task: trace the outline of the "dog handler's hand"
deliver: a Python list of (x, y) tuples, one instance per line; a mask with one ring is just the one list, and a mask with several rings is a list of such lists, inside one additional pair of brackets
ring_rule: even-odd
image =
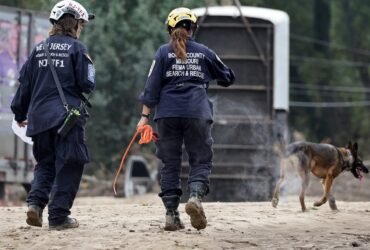
[(138, 123), (137, 126), (137, 128), (141, 128), (143, 126), (148, 124), (149, 123), (150, 111), (151, 111), (150, 108), (145, 105), (143, 105), (142, 109), (141, 118)]
[(19, 122), (17, 123), (19, 127), (26, 127), (28, 125), (28, 121), (26, 119), (25, 121)]
[(139, 121), (137, 125), (137, 128), (139, 128), (143, 126), (148, 124), (149, 123), (149, 119), (146, 117), (141, 117), (141, 119)]

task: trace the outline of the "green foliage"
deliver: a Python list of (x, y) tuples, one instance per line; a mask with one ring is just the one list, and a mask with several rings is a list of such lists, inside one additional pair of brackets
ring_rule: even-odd
[(44, 11), (49, 9), (50, 7), (50, 1), (46, 0), (0, 0), (0, 5), (9, 6), (20, 8), (33, 10), (40, 11)]
[[(263, 7), (279, 9), (287, 12), (290, 18), (290, 29), (291, 33), (290, 46), (291, 65), (290, 70), (290, 82), (308, 88), (298, 91), (291, 87), (290, 99), (295, 101), (316, 102), (353, 102), (370, 100), (369, 91), (364, 88), (370, 88), (370, 78), (368, 65), (370, 37), (370, 29), (368, 25), (368, 18), (370, 11), (370, 2), (358, 0), (340, 0), (336, 1), (324, 0), (299, 0), (291, 1), (269, 0), (251, 1), (241, 0), (242, 4), (254, 4)], [(363, 152), (369, 151), (368, 141), (370, 136), (368, 129), (369, 125), (369, 109), (366, 105), (362, 107), (332, 108), (308, 108), (290, 107), (289, 122), (293, 130), (304, 132), (307, 140), (318, 141), (329, 138), (332, 143), (343, 145), (350, 139), (359, 141)], [(338, 87), (346, 87), (361, 88), (366, 90), (362, 92), (342, 91), (332, 91)], [(293, 36), (298, 35), (307, 38), (313, 38), (313, 40), (305, 43)], [(329, 87), (328, 91), (319, 90), (323, 86)]]

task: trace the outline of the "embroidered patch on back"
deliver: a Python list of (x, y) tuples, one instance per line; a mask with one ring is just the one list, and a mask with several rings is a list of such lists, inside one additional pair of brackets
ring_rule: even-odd
[(88, 64), (88, 80), (93, 83), (95, 83), (95, 68), (93, 64)]

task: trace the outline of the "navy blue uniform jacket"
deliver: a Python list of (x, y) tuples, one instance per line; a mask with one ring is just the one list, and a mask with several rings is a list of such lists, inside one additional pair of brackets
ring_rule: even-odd
[(162, 45), (157, 51), (149, 73), (144, 91), (139, 97), (142, 103), (150, 108), (156, 108), (154, 119), (173, 117), (194, 118), (213, 120), (213, 113), (212, 106), (207, 95), (207, 90), (210, 81), (217, 80), (219, 85), (228, 86), (234, 82), (235, 78), (233, 71), (223, 63), (215, 53), (210, 49), (202, 44), (196, 42), (192, 39), (188, 39), (186, 48), (187, 54), (187, 58), (185, 62), (177, 58), (170, 44)]
[[(27, 61), (23, 66), (20, 72), (19, 79), (20, 84), (11, 105), (11, 109), (15, 115), (15, 119), (18, 123), (28, 119), (27, 136), (32, 136), (62, 124), (66, 114), (66, 111), (59, 95), (49, 66), (47, 63), (47, 58), (43, 47), (43, 43), (39, 43), (34, 49)], [(95, 68), (88, 54), (86, 47), (78, 40), (68, 36), (54, 35), (47, 39), (50, 54), (60, 82), (67, 100), (68, 105), (79, 106), (81, 102), (79, 95), (83, 92), (90, 93), (95, 87)]]

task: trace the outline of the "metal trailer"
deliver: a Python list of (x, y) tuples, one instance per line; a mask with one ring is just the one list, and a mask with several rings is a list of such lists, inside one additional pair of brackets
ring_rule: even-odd
[(33, 177), (33, 157), (31, 151), (31, 147), (20, 140), (13, 134), (11, 127), (13, 116), (10, 109), (10, 104), (18, 85), (17, 77), (20, 68), (27, 58), (35, 44), (44, 39), (47, 35), (50, 26), (48, 16), (42, 13), (4, 6), (0, 6), (0, 200), (4, 198), (5, 194), (5, 183), (22, 183), (27, 191), (30, 187), (30, 183)]
[[(209, 92), (210, 98), (213, 103), (215, 116), (213, 128), (214, 148), (213, 168), (210, 177), (210, 192), (206, 199), (208, 201), (262, 201), (270, 199), (277, 175), (277, 158), (274, 152), (274, 148), (287, 140), (287, 117), (289, 105), (289, 18), (286, 13), (278, 10), (254, 7), (237, 6), (231, 6), (198, 8), (193, 10), (198, 17), (199, 23), (199, 28), (196, 34), (196, 40), (211, 48), (218, 54), (222, 61), (233, 69), (236, 75), (236, 82), (232, 86), (225, 88), (218, 86), (214, 83), (210, 85)], [(185, 192), (189, 169), (186, 155), (183, 160), (183, 165), (181, 177), (183, 188)]]

